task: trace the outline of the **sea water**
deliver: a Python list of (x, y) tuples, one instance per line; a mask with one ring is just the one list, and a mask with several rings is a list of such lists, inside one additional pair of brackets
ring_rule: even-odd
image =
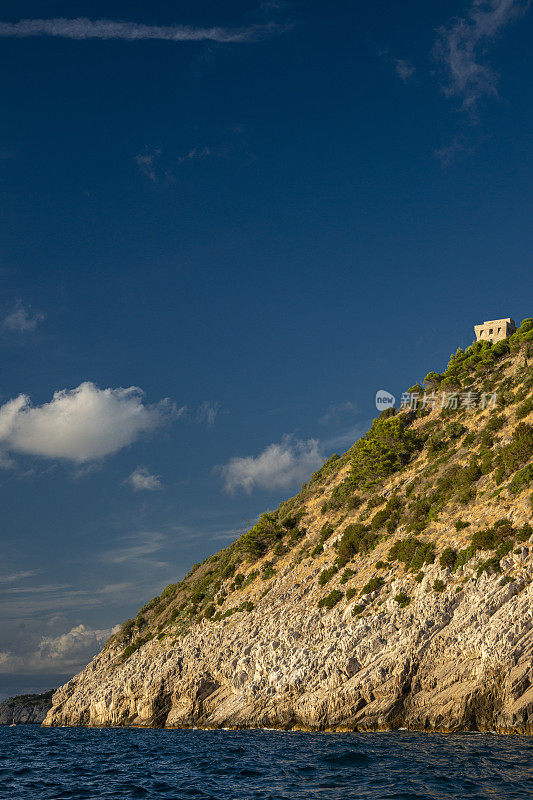
[(373, 800), (437, 800), (462, 799), (505, 800), (533, 798), (533, 738), (482, 734), (450, 735), (402, 732), (366, 734), (288, 733), (272, 731), (181, 731), (120, 729), (46, 728), (24, 725), (0, 728), (0, 797), (12, 800), (86, 800), (149, 798), (180, 800), (187, 798), (210, 800), (344, 800), (364, 797)]

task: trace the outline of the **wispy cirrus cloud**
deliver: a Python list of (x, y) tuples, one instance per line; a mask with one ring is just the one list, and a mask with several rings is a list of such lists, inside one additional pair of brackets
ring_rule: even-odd
[(146, 531), (130, 535), (132, 536), (123, 537), (122, 544), (117, 547), (108, 550), (101, 554), (101, 560), (106, 563), (121, 565), (130, 562), (136, 562), (141, 560), (145, 564), (149, 562), (151, 566), (163, 567), (167, 565), (158, 561), (154, 563), (149, 557), (158, 552), (166, 545), (167, 538), (164, 534), (156, 531)]
[(35, 576), (38, 572), (34, 570), (28, 571), (22, 571), (4, 575), (0, 575), (0, 584), (5, 583), (11, 583), (15, 581)]
[[(490, 48), (510, 23), (524, 16), (531, 4), (531, 0), (472, 0), (464, 15), (453, 19), (437, 30), (437, 37), (433, 49), (433, 55), (442, 68), (445, 78), (442, 88), (446, 96), (459, 102), (459, 109), (466, 114), (466, 119), (471, 126), (479, 122), (478, 107), (481, 100), (488, 97), (498, 98), (498, 75), (491, 65), (489, 59)], [(434, 151), (442, 166), (447, 167), (460, 156), (476, 149), (470, 135), (460, 132), (453, 135), (450, 141)]]
[(473, 147), (468, 141), (465, 135), (461, 133), (454, 135), (450, 141), (434, 151), (434, 155), (439, 159), (442, 167), (447, 167), (457, 159), (457, 157), (473, 151)]
[(416, 69), (411, 63), (404, 59), (395, 59), (395, 69), (397, 74), (403, 82), (407, 82), (415, 73)]
[(196, 414), (196, 421), (209, 427), (211, 427), (215, 424), (216, 418), (220, 411), (220, 403), (216, 402), (204, 401), (198, 408)]
[(142, 174), (149, 178), (153, 183), (157, 182), (158, 178), (156, 170), (156, 162), (161, 154), (161, 150), (157, 149), (149, 153), (143, 153), (135, 155), (134, 160)]
[(146, 467), (139, 466), (133, 471), (124, 482), (128, 484), (134, 491), (156, 491), (162, 488), (160, 477), (157, 475), (150, 473)]
[(25, 306), (19, 301), (12, 312), (3, 319), (2, 327), (6, 330), (18, 333), (22, 333), (33, 332), (36, 328), (46, 317), (43, 313), (32, 311), (30, 306)]
[(351, 401), (343, 401), (345, 402), (331, 403), (324, 415), (319, 419), (320, 423), (324, 425), (339, 424), (345, 424), (347, 420), (351, 419), (357, 412), (357, 406)]
[(489, 48), (508, 24), (524, 15), (530, 6), (532, 0), (474, 0), (463, 17), (454, 18), (449, 24), (438, 29), (438, 35), (434, 49), (434, 54), (445, 70), (447, 80), (444, 89), (446, 96), (460, 99), (463, 110), (473, 110), (480, 99), (485, 96), (497, 96), (497, 76), (487, 58)]
[(250, 165), (258, 158), (251, 148), (248, 139), (248, 132), (246, 126), (234, 125), (221, 133), (217, 139), (209, 144), (200, 144), (192, 146), (181, 155), (177, 156), (158, 147), (147, 149), (135, 155), (133, 159), (141, 173), (153, 183), (173, 184), (184, 174), (183, 170), (211, 160), (223, 160)]
[(208, 27), (198, 27), (183, 25), (151, 25), (128, 21), (119, 21), (104, 19), (93, 20), (85, 17), (76, 18), (24, 19), (17, 22), (0, 22), (0, 37), (26, 37), (45, 36), (81, 40), (93, 39), (134, 41), (147, 40), (158, 40), (174, 42), (194, 42), (209, 41), (223, 43), (237, 43), (258, 41), (283, 32), (289, 26), (270, 23), (233, 28), (227, 28), (218, 26)]

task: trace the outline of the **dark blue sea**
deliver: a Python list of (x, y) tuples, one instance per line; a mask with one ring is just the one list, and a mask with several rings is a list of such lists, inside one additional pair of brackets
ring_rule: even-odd
[(42, 729), (37, 726), (0, 727), (0, 797), (12, 800), (86, 800), (149, 798), (180, 800), (191, 797), (206, 800), (343, 800), (361, 798), (376, 800), (442, 800), (450, 798), (496, 800), (533, 799), (533, 738), (477, 734), (459, 735), (421, 734), (402, 732), (375, 734), (320, 734), (259, 731), (236, 732), (178, 731), (123, 729)]

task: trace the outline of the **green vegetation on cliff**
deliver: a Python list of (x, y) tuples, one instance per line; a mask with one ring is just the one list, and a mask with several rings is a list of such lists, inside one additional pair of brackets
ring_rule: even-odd
[[(458, 394), (455, 406), (419, 402), (416, 406), (380, 414), (368, 431), (343, 455), (333, 454), (293, 498), (262, 514), (258, 521), (228, 547), (193, 566), (183, 580), (169, 586), (140, 610), (136, 618), (125, 622), (112, 641), (121, 643), (124, 660), (153, 637), (177, 639), (196, 624), (217, 625), (232, 616), (250, 613), (259, 603), (266, 603), (275, 580), (294, 571), (295, 578), (300, 565), (317, 561), (313, 586), (319, 594), (313, 602), (324, 614), (360, 595), (374, 595), (380, 604), (394, 575), (413, 582), (413, 588), (424, 580), (424, 569), (434, 564), (452, 576), (467, 565), (475, 564), (474, 577), (499, 572), (503, 557), (532, 534), (529, 526), (516, 527), (505, 516), (485, 527), (468, 518), (468, 510), (479, 496), (495, 502), (524, 496), (529, 509), (533, 484), (533, 370), (528, 361), (533, 354), (533, 320), (528, 318), (510, 338), (496, 344), (478, 342), (453, 354), (444, 372), (429, 372), (422, 387), (416, 383), (410, 391), (431, 396), (442, 392)], [(393, 598), (402, 609), (410, 604), (412, 596), (402, 590)], [(448, 589), (447, 577), (435, 579), (432, 589), (439, 594)], [(442, 544), (439, 531), (445, 519), (448, 532)], [(366, 607), (356, 604), (353, 612), (361, 615)], [(448, 539), (459, 539), (452, 547)]]

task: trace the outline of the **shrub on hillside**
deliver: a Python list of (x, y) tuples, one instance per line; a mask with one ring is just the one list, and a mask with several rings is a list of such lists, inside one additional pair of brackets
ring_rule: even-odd
[(339, 601), (343, 597), (343, 593), (339, 590), (334, 590), (326, 596), (322, 598), (318, 601), (318, 607), (323, 608), (332, 609)]
[(335, 565), (325, 569), (319, 574), (318, 582), (320, 586), (324, 586), (338, 571), (338, 567)]
[(518, 494), (529, 486), (533, 481), (533, 464), (530, 464), (517, 472), (511, 481), (508, 487), (509, 491), (514, 495)]
[(361, 523), (352, 523), (346, 527), (342, 535), (336, 544), (338, 557), (338, 564), (342, 567), (356, 555), (360, 553), (365, 554), (371, 551), (377, 542), (377, 535), (367, 526)]
[(408, 462), (420, 443), (414, 431), (409, 429), (406, 414), (375, 419), (371, 429), (360, 439), (356, 443), (352, 449), (351, 464), (351, 474), (356, 485), (364, 489), (369, 488), (402, 468)]
[(398, 604), (401, 608), (404, 608), (410, 604), (411, 600), (411, 599), (406, 593), (402, 591), (396, 595), (394, 599)]
[(533, 532), (533, 528), (529, 523), (525, 523), (517, 532), (516, 539), (520, 542), (524, 542), (528, 540), (532, 536)]
[(512, 352), (515, 352), (524, 346), (526, 346), (533, 341), (533, 318), (527, 318), (522, 321), (520, 328), (509, 338), (509, 342)]
[(373, 576), (365, 585), (361, 591), (362, 595), (377, 591), (381, 589), (385, 582), (383, 578), (379, 576)]
[(403, 508), (405, 504), (403, 500), (397, 495), (393, 495), (387, 502), (384, 508), (377, 512), (373, 517), (370, 524), (374, 531), (386, 526), (388, 533), (393, 533), (400, 521)]
[(462, 436), (467, 430), (459, 421), (454, 421), (445, 426), (445, 431), (447, 436), (451, 439), (456, 439)]
[(321, 511), (324, 515), (329, 510), (334, 510), (343, 509), (352, 510), (357, 508), (362, 504), (362, 499), (356, 491), (358, 487), (357, 483), (350, 474), (348, 477), (334, 488), (329, 499), (322, 504)]
[(128, 640), (131, 636), (133, 632), (135, 625), (135, 620), (131, 619), (127, 619), (122, 625), (120, 630), (118, 634), (118, 640)]
[(454, 572), (460, 567), (462, 567), (475, 555), (476, 549), (473, 545), (469, 545), (469, 546), (459, 551), (454, 565)]
[(418, 572), (425, 563), (433, 563), (435, 556), (435, 546), (433, 542), (422, 542), (414, 537), (407, 537), (407, 538), (396, 542), (390, 549), (388, 555), (389, 561), (398, 560), (404, 564), (406, 570), (414, 572)]
[(254, 560), (262, 556), (271, 548), (275, 545), (277, 541), (283, 537), (284, 531), (279, 523), (275, 514), (268, 512), (262, 514), (258, 521), (249, 531), (245, 533), (237, 540), (236, 545), (237, 549), (242, 552), (249, 558)]
[(491, 432), (496, 432), (502, 428), (506, 421), (505, 416), (497, 414), (491, 414), (485, 426), (484, 430)]
[(454, 569), (457, 559), (457, 551), (450, 547), (446, 547), (442, 553), (439, 559), (439, 563), (441, 567), (446, 568)]
[(516, 532), (509, 520), (505, 519), (500, 519), (492, 528), (476, 531), (471, 538), (471, 543), (475, 548), (484, 550), (496, 548), (499, 544), (508, 539), (513, 538)]
[(320, 540), (323, 544), (334, 532), (334, 528), (330, 523), (325, 523), (322, 527), (320, 533)]
[(345, 569), (341, 577), (340, 582), (342, 584), (344, 584), (348, 582), (356, 573), (355, 571), (349, 568)]
[(273, 577), (276, 573), (275, 569), (274, 569), (272, 561), (266, 561), (263, 565), (261, 575), (261, 580), (267, 580)]
[(309, 482), (310, 485), (318, 483), (321, 483), (340, 466), (339, 462), (341, 458), (340, 454), (334, 453), (325, 461), (321, 468), (312, 475)]
[(533, 411), (533, 398), (530, 397), (518, 406), (516, 410), (516, 419), (522, 419), (528, 415)]

